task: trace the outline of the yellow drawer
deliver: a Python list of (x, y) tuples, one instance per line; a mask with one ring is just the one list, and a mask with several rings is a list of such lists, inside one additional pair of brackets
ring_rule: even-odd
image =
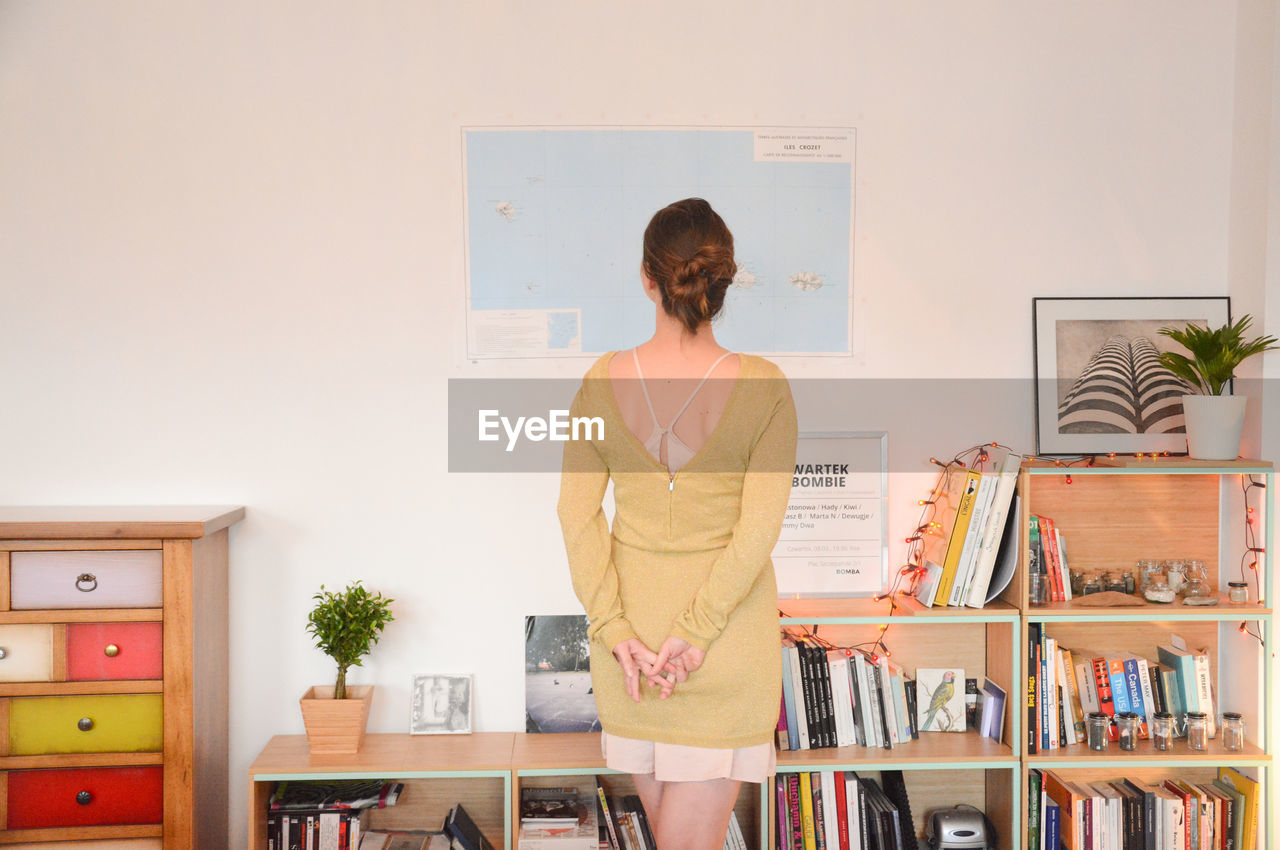
[(0, 625), (0, 682), (46, 682), (52, 679), (53, 651), (53, 629), (52, 625), (30, 624)]
[(163, 749), (162, 719), (163, 715), (161, 694), (123, 695), (37, 697), (13, 698), (10, 704), (10, 751), (12, 755), (38, 755), (64, 753), (112, 752), (155, 752)]

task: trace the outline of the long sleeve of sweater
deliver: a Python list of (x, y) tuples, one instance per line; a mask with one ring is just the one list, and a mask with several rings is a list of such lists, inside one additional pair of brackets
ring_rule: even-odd
[[(637, 635), (623, 610), (619, 592), (618, 572), (613, 562), (611, 534), (603, 506), (603, 498), (609, 482), (608, 468), (591, 440), (573, 440), (566, 441), (562, 463), (561, 484), (557, 510), (564, 538), (573, 588), (588, 616), (588, 639), (598, 639), (610, 652), (617, 643)], [(570, 417), (581, 417), (583, 393), (580, 389), (571, 406)]]
[(792, 485), (798, 433), (797, 416), (789, 385), (784, 379), (775, 383), (781, 388), (765, 426), (750, 454), (743, 484), (740, 515), (733, 529), (731, 540), (717, 558), (707, 578), (686, 609), (673, 622), (672, 634), (705, 651), (724, 629), (730, 615), (751, 589), (767, 564), (780, 533)]

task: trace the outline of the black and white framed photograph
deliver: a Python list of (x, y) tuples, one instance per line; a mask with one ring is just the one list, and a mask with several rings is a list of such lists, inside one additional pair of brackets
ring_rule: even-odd
[(588, 620), (585, 615), (531, 615), (525, 617), (525, 683), (526, 733), (599, 732), (601, 728), (591, 683), (590, 662), (590, 642), (587, 636)]
[(1230, 321), (1230, 304), (1227, 296), (1148, 298), (1033, 298), (1036, 438), (1037, 453), (1049, 455), (1166, 452), (1183, 455), (1187, 450), (1181, 395), (1197, 392), (1160, 363), (1161, 351), (1182, 351), (1182, 346), (1158, 332), (1165, 327), (1184, 327), (1188, 322), (1216, 328)]
[(410, 734), (466, 734), (472, 732), (473, 692), (473, 675), (423, 674), (412, 677), (412, 706)]

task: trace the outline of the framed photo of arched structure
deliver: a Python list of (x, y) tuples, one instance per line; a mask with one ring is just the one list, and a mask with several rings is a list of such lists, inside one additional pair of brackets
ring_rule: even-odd
[(1036, 453), (1050, 455), (1166, 452), (1185, 455), (1187, 448), (1181, 396), (1196, 392), (1159, 362), (1161, 351), (1183, 351), (1177, 343), (1158, 332), (1164, 327), (1194, 323), (1217, 328), (1231, 320), (1228, 296), (1147, 298), (1033, 298), (1033, 329), (1035, 368)]

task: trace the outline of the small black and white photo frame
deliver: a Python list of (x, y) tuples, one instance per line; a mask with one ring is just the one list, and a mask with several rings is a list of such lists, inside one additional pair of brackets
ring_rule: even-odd
[(1183, 327), (1190, 323), (1216, 328), (1230, 321), (1230, 302), (1227, 296), (1161, 297), (1033, 298), (1033, 316), (1035, 412), (1037, 454), (1052, 455), (1129, 454), (1166, 452), (1185, 455), (1187, 447), (1181, 396), (1197, 392), (1159, 363), (1159, 352), (1183, 350), (1179, 344), (1158, 332), (1164, 327)]
[(473, 675), (422, 674), (412, 677), (412, 705), (410, 734), (469, 734), (472, 730), (473, 699)]

